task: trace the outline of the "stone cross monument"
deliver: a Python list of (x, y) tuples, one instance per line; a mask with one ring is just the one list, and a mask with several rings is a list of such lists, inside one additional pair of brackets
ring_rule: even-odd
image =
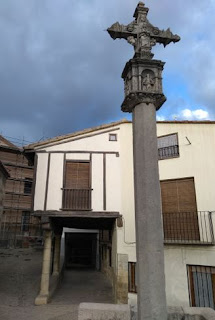
[(134, 177), (135, 195), (135, 209), (137, 253), (137, 264), (138, 317), (139, 320), (167, 320), (164, 267), (163, 232), (162, 220), (160, 188), (158, 168), (158, 154), (156, 124), (156, 112), (166, 100), (162, 90), (162, 73), (164, 62), (157, 60), (152, 60), (153, 56), (151, 52), (152, 47), (157, 43), (161, 43), (165, 46), (170, 43), (180, 41), (179, 35), (173, 35), (170, 29), (165, 30), (160, 30), (148, 22), (147, 18), (148, 10), (142, 2), (139, 2), (135, 11), (134, 16), (135, 20), (126, 26), (117, 22), (107, 29), (108, 32), (113, 39), (121, 38), (125, 39), (134, 46), (135, 53), (133, 59), (126, 63), (122, 76), (124, 80), (125, 98), (122, 104), (122, 111), (127, 112), (132, 112), (133, 120)]

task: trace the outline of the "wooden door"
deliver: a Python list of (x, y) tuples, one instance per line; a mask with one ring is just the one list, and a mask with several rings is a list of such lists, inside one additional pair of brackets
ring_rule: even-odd
[(195, 190), (194, 183), (194, 178), (185, 178), (187, 179), (182, 179), (161, 181), (161, 187), (162, 207), (164, 227), (164, 236), (166, 240), (200, 240), (199, 233), (198, 219)]

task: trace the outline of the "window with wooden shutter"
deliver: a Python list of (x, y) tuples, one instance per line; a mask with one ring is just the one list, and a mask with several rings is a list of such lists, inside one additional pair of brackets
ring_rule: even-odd
[(90, 162), (76, 162), (68, 161), (67, 163), (66, 161), (64, 190), (63, 199), (63, 208), (73, 210), (89, 210), (91, 205), (91, 201), (90, 176)]
[(162, 206), (164, 229), (164, 236), (165, 240), (175, 239), (188, 240), (199, 240), (199, 230), (197, 209), (195, 191), (194, 182), (194, 178), (186, 178), (182, 179), (161, 181), (161, 188)]
[(172, 134), (170, 134), (163, 136), (158, 137), (158, 158), (159, 160), (177, 157), (179, 157), (178, 135), (177, 133), (176, 133)]

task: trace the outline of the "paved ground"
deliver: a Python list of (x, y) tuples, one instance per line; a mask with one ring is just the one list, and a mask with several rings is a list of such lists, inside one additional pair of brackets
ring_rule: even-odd
[(112, 303), (111, 285), (105, 278), (103, 274), (90, 270), (85, 270), (65, 271), (63, 280), (51, 303), (45, 306), (34, 306), (34, 300), (39, 290), (39, 286), (42, 258), (42, 252), (29, 249), (0, 249), (0, 319), (5, 320), (77, 320), (78, 303), (83, 302), (101, 302)]
[(52, 300), (52, 304), (56, 304), (59, 305), (64, 304), (68, 305), (72, 303), (78, 304), (82, 302), (90, 302), (109, 303), (113, 303), (112, 292), (112, 288), (109, 281), (105, 277), (102, 273), (92, 270), (87, 270), (84, 269), (80, 270), (65, 270), (63, 279), (62, 283), (59, 288)]

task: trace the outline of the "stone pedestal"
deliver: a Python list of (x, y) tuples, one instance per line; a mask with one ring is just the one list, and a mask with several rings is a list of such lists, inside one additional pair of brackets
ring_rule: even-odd
[(60, 255), (61, 239), (61, 234), (57, 234), (55, 237), (54, 255), (53, 270), (53, 275), (55, 276), (59, 276), (60, 270)]
[(41, 279), (40, 292), (39, 294), (35, 300), (35, 305), (41, 305), (46, 304), (48, 303), (49, 295), (49, 290), (50, 274), (51, 258), (52, 238), (52, 231), (50, 230), (45, 230), (44, 244), (43, 259), (42, 272)]

